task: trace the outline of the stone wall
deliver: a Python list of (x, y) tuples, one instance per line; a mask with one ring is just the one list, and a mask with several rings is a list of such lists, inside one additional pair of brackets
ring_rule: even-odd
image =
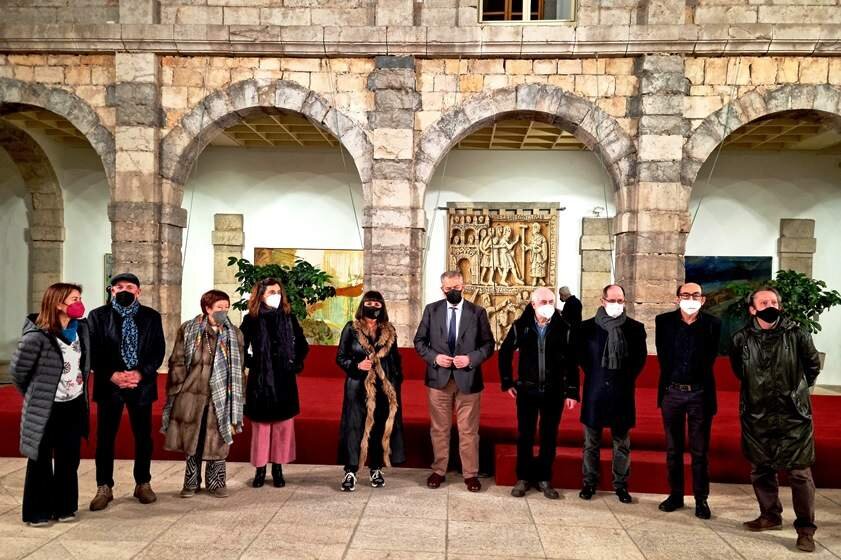
[(8, 22), (25, 23), (52, 24), (61, 23), (78, 24), (116, 22), (120, 20), (119, 8), (120, 0), (3, 0), (2, 5), (2, 15), (4, 20)]
[(307, 26), (312, 25), (360, 26), (374, 25), (376, 0), (250, 0), (246, 2), (233, 2), (229, 0), (160, 0), (160, 23), (169, 24), (261, 25)]

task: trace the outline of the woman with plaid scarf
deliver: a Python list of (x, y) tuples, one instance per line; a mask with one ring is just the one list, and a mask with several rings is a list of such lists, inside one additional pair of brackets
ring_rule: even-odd
[(215, 497), (227, 497), (225, 462), (234, 433), (242, 431), (243, 419), (243, 334), (230, 321), (227, 315), (230, 305), (229, 295), (216, 289), (205, 293), (200, 300), (202, 314), (180, 326), (170, 361), (167, 388), (168, 399), (164, 410), (161, 430), (165, 435), (165, 449), (173, 451), (181, 451), (187, 455), (184, 485), (180, 494), (184, 499), (194, 496), (201, 486), (201, 463), (206, 460), (205, 487)]

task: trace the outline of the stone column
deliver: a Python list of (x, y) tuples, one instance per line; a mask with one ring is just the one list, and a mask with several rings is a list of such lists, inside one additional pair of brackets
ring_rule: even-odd
[(603, 287), (611, 283), (612, 275), (611, 265), (612, 253), (611, 249), (610, 218), (582, 218), (582, 235), (580, 241), (581, 269), (581, 280), (580, 297), (583, 307), (582, 317), (587, 318), (592, 316), (600, 305)]
[(108, 88), (109, 104), (116, 107), (115, 143), (116, 153), (115, 185), (109, 210), (109, 216), (112, 222), (112, 248), (115, 272), (130, 271), (138, 275), (142, 284), (144, 303), (158, 309), (163, 316), (165, 333), (170, 344), (180, 322), (181, 246), (182, 231), (186, 224), (186, 212), (176, 203), (162, 200), (159, 173), (159, 145), (162, 114), (160, 103), (160, 74), (158, 57), (153, 53), (116, 53), (116, 84)]
[(778, 255), (779, 259), (778, 266), (779, 270), (792, 270), (802, 273), (811, 278), (813, 267), (813, 258), (816, 251), (816, 240), (814, 236), (815, 220), (809, 219), (780, 219), (780, 236), (778, 240)]
[(421, 197), (413, 179), (414, 116), (420, 105), (420, 96), (415, 89), (415, 62), (413, 57), (379, 56), (376, 60), (376, 66), (368, 80), (368, 89), (374, 92), (376, 108), (368, 114), (374, 152), (371, 189), (367, 192), (363, 225), (365, 257), (364, 266), (364, 282), (366, 288), (381, 291), (388, 303), (391, 320), (397, 326), (400, 346), (409, 346), (420, 317), (422, 297), (422, 269), (424, 234), (424, 214)]
[(616, 226), (616, 281), (625, 287), (629, 313), (635, 318), (644, 322), (653, 333), (654, 315), (673, 308), (672, 301), (677, 285), (683, 282), (685, 241), (690, 225), (688, 207), (691, 188), (681, 185), (681, 163), (684, 138), (688, 133), (688, 122), (683, 117), (683, 100), (689, 89), (689, 83), (685, 76), (683, 59), (679, 56), (659, 55), (645, 55), (636, 60), (635, 71), (639, 79), (639, 93), (632, 103), (632, 115), (639, 117), (637, 183), (623, 188), (618, 192)]
[[(29, 291), (29, 311), (35, 313), (39, 311), (43, 294), (50, 285), (62, 281), (64, 227), (31, 223), (29, 230), (29, 276), (30, 280)], [(38, 214), (33, 212), (32, 217), (32, 223)]]
[[(243, 214), (214, 214), (214, 230), (212, 234), (212, 241), (214, 249), (214, 288), (226, 292), (231, 298), (232, 304), (241, 298), (236, 291), (239, 285), (235, 277), (236, 269), (228, 266), (228, 257), (242, 258), (244, 243)], [(230, 314), (231, 321), (238, 326), (241, 318), (241, 312), (231, 309)]]

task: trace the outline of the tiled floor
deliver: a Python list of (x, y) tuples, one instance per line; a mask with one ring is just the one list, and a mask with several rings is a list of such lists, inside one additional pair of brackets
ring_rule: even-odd
[[(42, 558), (52, 560), (67, 558), (150, 558), (155, 560), (199, 558), (411, 560), (524, 558), (607, 559), (779, 559), (802, 556), (794, 547), (790, 499), (786, 488), (783, 495), (787, 525), (783, 531), (755, 534), (742, 531), (740, 523), (757, 515), (751, 487), (736, 485), (714, 485), (710, 503), (715, 517), (707, 522), (696, 519), (689, 508), (667, 515), (656, 509), (662, 496), (637, 494), (633, 505), (620, 504), (612, 494), (602, 494), (591, 502), (582, 502), (575, 491), (564, 491), (561, 500), (550, 501), (532, 492), (525, 500), (509, 497), (509, 489), (486, 482), (482, 493), (470, 494), (452, 475), (448, 484), (435, 492), (424, 487), (426, 471), (399, 468), (388, 473), (384, 490), (362, 486), (352, 495), (339, 492), (340, 467), (292, 465), (285, 468), (288, 485), (284, 489), (248, 487), (253, 470), (248, 464), (229, 464), (230, 498), (220, 500), (202, 493), (191, 499), (180, 499), (183, 463), (156, 461), (153, 466), (153, 485), (160, 497), (157, 503), (145, 507), (132, 498), (131, 462), (118, 461), (115, 501), (104, 512), (90, 513), (86, 506), (95, 489), (92, 461), (84, 461), (80, 469), (81, 511), (77, 522), (30, 529), (20, 522), (20, 505), (25, 463), (22, 459), (0, 459), (0, 558)], [(816, 558), (841, 558), (841, 490), (819, 490), (817, 501), (818, 525)]]

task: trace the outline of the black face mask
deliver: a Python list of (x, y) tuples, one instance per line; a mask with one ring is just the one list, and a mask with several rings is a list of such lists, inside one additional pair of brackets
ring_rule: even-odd
[(134, 302), (136, 298), (134, 294), (130, 292), (126, 291), (121, 291), (114, 296), (114, 300), (120, 305), (124, 307), (128, 307)]
[(767, 307), (767, 308), (757, 311), (756, 316), (767, 323), (774, 324), (779, 318), (781, 313), (779, 309), (772, 307)]
[(363, 306), (362, 314), (365, 318), (372, 319), (378, 319), (382, 313), (382, 309), (374, 307)]
[(462, 300), (462, 290), (452, 290), (446, 293), (446, 298), (449, 303), (453, 305), (458, 305)]

